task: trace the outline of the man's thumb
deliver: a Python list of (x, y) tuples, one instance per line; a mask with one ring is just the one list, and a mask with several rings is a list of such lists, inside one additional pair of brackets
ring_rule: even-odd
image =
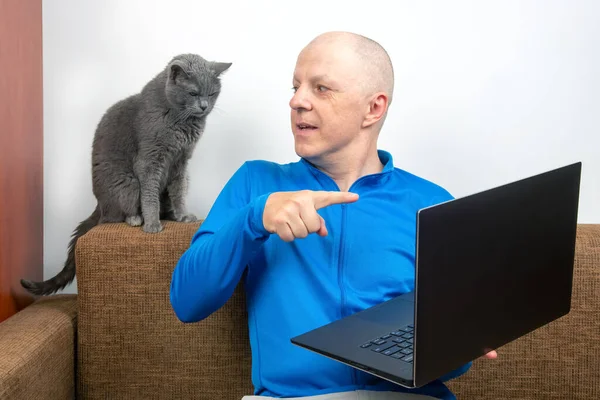
[(322, 216), (319, 215), (319, 216), (321, 223), (319, 230), (317, 232), (318, 235), (322, 236), (326, 236), (328, 233), (325, 221)]

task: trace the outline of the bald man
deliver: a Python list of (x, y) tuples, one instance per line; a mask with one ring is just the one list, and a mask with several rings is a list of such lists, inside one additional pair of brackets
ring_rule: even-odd
[(227, 183), (175, 268), (172, 278), (170, 300), (176, 315), (183, 322), (199, 322), (219, 309), (230, 297), (241, 279), (244, 283), (248, 309), (254, 395), (245, 398), (351, 399), (393, 400), (397, 399), (456, 398), (442, 382), (466, 372), (468, 365), (420, 389), (411, 391), (291, 344), (291, 338), (414, 289), (415, 216), (417, 210), (452, 198), (448, 192), (435, 184), (395, 167), (391, 154), (377, 147), (378, 137), (393, 96), (394, 77), (390, 57), (379, 44), (360, 35), (344, 32), (330, 32), (315, 38), (299, 54), (293, 76), (294, 93), (290, 101), (292, 134), (299, 160), (283, 165), (266, 161), (245, 162)]

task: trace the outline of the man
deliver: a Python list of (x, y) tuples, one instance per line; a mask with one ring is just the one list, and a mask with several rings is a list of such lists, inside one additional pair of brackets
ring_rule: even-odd
[(377, 149), (377, 140), (393, 95), (393, 70), (388, 55), (378, 43), (359, 35), (343, 32), (332, 32), (318, 36), (298, 56), (293, 79), (294, 94), (290, 102), (292, 132), (300, 161), (284, 165), (263, 161), (246, 162), (233, 176), (219, 195), (206, 219), (176, 266), (171, 282), (171, 303), (178, 318), (186, 322), (200, 321), (221, 307), (230, 297), (241, 278), (245, 282), (252, 353), (252, 377), (256, 396), (353, 399), (368, 393), (371, 399), (408, 399), (420, 394), (446, 399), (455, 398), (442, 382), (466, 371), (469, 365), (410, 394), (408, 390), (291, 344), (290, 338), (414, 289), (415, 214), (418, 209), (450, 199), (448, 192), (436, 185), (394, 167), (390, 153)]

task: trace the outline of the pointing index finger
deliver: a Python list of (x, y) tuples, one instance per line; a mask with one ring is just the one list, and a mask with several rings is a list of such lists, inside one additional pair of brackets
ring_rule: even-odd
[(320, 191), (314, 192), (313, 199), (314, 205), (316, 210), (325, 207), (335, 204), (339, 204), (350, 203), (355, 202), (359, 198), (358, 194), (349, 192)]

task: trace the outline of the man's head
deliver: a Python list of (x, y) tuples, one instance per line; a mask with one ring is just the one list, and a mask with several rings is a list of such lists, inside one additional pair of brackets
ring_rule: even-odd
[(294, 73), (293, 85), (295, 93), (290, 101), (292, 129), (295, 137), (296, 151), (302, 157), (316, 159), (348, 149), (365, 149), (365, 146), (375, 144), (392, 98), (394, 81), (392, 64), (386, 51), (376, 42), (363, 36), (346, 32), (330, 32), (319, 36), (309, 43), (299, 54)]

